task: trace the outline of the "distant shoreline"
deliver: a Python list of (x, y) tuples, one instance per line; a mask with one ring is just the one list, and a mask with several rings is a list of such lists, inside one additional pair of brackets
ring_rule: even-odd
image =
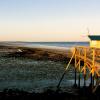
[(85, 46), (89, 46), (89, 42), (0, 42), (0, 45), (10, 46), (14, 46), (27, 47), (62, 47), (69, 48), (75, 46), (80, 46), (78, 45)]

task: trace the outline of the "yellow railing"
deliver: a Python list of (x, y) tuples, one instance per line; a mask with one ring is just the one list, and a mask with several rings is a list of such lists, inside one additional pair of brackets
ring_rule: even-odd
[[(81, 82), (80, 78), (81, 80), (80, 74), (83, 73), (84, 81), (84, 86), (86, 86), (86, 78), (87, 80), (86, 76), (89, 78), (91, 78), (91, 84), (90, 82), (91, 86), (90, 84), (92, 91), (93, 92), (95, 92), (100, 82), (100, 80), (97, 79), (100, 77), (100, 50), (99, 48), (95, 48), (83, 46), (78, 46), (73, 49), (75, 50), (72, 50), (72, 55), (69, 54), (68, 57), (70, 57), (70, 61), (69, 61), (63, 74), (62, 75), (62, 76), (57, 86), (58, 90), (63, 79), (66, 72), (70, 66), (69, 66), (73, 58), (74, 60), (75, 58), (75, 81), (74, 86), (77, 86), (77, 81), (76, 83), (77, 77), (77, 71), (78, 73), (78, 87), (80, 87), (80, 80)], [(96, 79), (95, 89), (94, 87), (94, 79)]]
[[(100, 77), (100, 49), (99, 48), (95, 48), (82, 46), (78, 46), (76, 47), (75, 48), (75, 52), (74, 50), (75, 54), (75, 67), (79, 72), (83, 72), (83, 75), (86, 76), (88, 70), (89, 75), (92, 74), (92, 76), (96, 76), (95, 75), (99, 77)], [(81, 67), (81, 62), (83, 62), (83, 64)]]

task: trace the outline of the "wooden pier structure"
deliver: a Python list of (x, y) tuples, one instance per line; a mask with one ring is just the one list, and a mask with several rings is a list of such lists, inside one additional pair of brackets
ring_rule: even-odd
[[(76, 82), (77, 78), (76, 80), (77, 75), (76, 75), (78, 72), (78, 87), (80, 87), (80, 83), (81, 79), (80, 74), (83, 74), (84, 82), (84, 86), (86, 86), (86, 80), (90, 78), (91, 80), (90, 84), (92, 87), (94, 92), (98, 86), (100, 82), (99, 80), (100, 76), (100, 48), (96, 48), (83, 46), (78, 46), (74, 48), (73, 53), (74, 56), (73, 57), (75, 60), (75, 84), (76, 86)], [(94, 83), (94, 79), (96, 83), (95, 85)], [(94, 87), (96, 88), (93, 88)]]
[[(77, 85), (80, 89), (81, 78), (85, 79), (84, 80), (84, 86), (86, 86), (86, 82), (89, 78), (91, 80), (90, 82), (90, 86), (92, 90), (92, 92), (95, 92), (100, 83), (100, 35), (90, 35), (88, 36), (90, 39), (90, 46), (79, 46), (73, 47), (75, 48), (70, 51), (72, 51), (71, 54), (67, 54), (68, 58), (70, 58), (70, 60), (67, 65), (65, 70), (61, 78), (57, 87), (58, 88), (59, 88), (63, 78), (66, 72), (69, 69), (72, 59), (76, 60), (74, 61), (75, 65), (74, 63), (75, 75), (75, 81), (74, 86), (76, 87)], [(78, 80), (78, 85), (76, 81)], [(82, 76), (84, 77), (81, 77)]]

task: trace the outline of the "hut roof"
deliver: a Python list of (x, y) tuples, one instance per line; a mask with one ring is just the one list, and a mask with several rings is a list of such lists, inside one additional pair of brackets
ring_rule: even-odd
[(92, 40), (100, 40), (100, 35), (89, 35), (88, 37)]

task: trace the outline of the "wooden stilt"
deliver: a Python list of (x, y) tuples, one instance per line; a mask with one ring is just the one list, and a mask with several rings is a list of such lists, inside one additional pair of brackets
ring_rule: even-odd
[(74, 85), (74, 87), (77, 87), (77, 82), (76, 84), (77, 76), (76, 64), (77, 60), (76, 62), (76, 54), (75, 56), (75, 65), (74, 72), (75, 70), (74, 74), (75, 72), (75, 77), (74, 82), (75, 80)]
[(84, 88), (86, 85), (86, 75), (84, 75)]
[(78, 82), (78, 86), (80, 89), (80, 80), (81, 76), (80, 78), (80, 73), (79, 71)]
[[(81, 79), (80, 74), (81, 74), (80, 67), (80, 58), (79, 61), (79, 71), (78, 82), (78, 86), (80, 89), (80, 77)], [(80, 49), (79, 51), (79, 58), (80, 56)]]
[(75, 86), (77, 86), (76, 79), (76, 75), (77, 71), (76, 73), (76, 67), (75, 69)]
[(87, 58), (86, 48), (84, 48), (84, 73), (83, 71), (84, 79), (84, 88), (86, 85), (86, 56)]
[(90, 83), (90, 87), (92, 87), (93, 81), (92, 73), (90, 79), (91, 79)]
[(94, 86), (94, 76), (91, 78), (93, 79), (92, 84), (92, 89)]

